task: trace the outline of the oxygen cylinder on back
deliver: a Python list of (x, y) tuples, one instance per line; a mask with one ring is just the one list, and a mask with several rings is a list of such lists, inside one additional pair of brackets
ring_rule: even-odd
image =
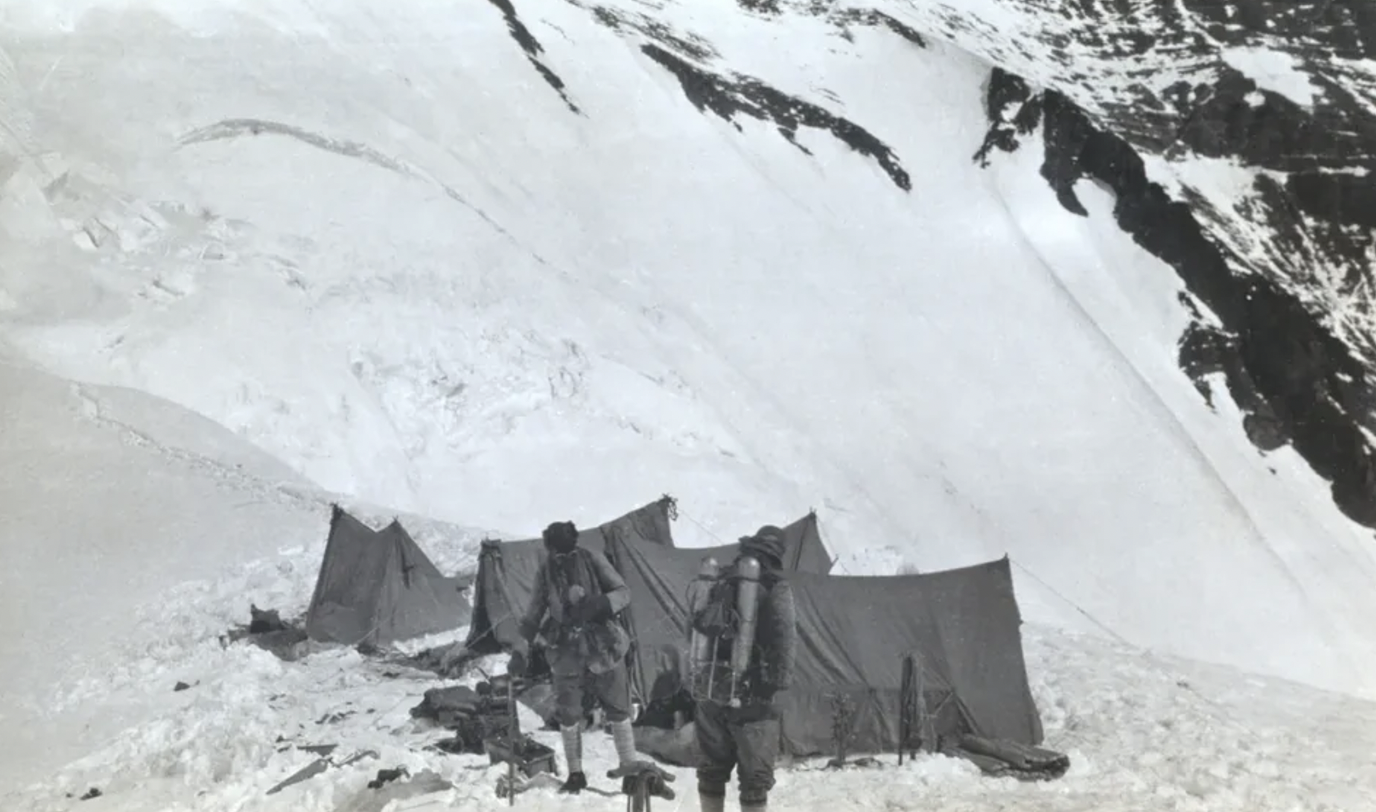
[(690, 633), (689, 659), (690, 679), (695, 679), (701, 674), (710, 671), (716, 641), (693, 626), (693, 620), (704, 607), (708, 599), (712, 584), (719, 578), (721, 567), (716, 558), (707, 555), (701, 562), (699, 574), (690, 585), (687, 598)]
[(731, 680), (731, 705), (739, 704), (737, 693), (739, 682), (749, 665), (755, 639), (758, 619), (758, 603), (761, 566), (758, 560), (751, 556), (742, 556), (736, 563), (736, 577), (737, 581), (736, 606), (739, 626), (731, 648), (730, 670)]

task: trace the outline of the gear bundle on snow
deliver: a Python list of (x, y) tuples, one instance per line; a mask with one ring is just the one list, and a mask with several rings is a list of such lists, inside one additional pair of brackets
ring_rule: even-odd
[(504, 731), (509, 720), (502, 686), (483, 681), (476, 689), (463, 686), (454, 686), (427, 690), (421, 703), (409, 711), (413, 718), (432, 720), (455, 733), (454, 737), (441, 742), (437, 745), (448, 752), (480, 754), (484, 752), (484, 740)]

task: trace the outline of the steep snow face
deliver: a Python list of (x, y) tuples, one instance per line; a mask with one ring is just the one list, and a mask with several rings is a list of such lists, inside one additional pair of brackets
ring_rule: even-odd
[(722, 0), (639, 11), (564, 3), (443, 11), (417, 1), (376, 13), (288, 4), (101, 6), (55, 31), (37, 6), (12, 16), (8, 49), (32, 116), (43, 208), (5, 244), (8, 337), (30, 357), (74, 379), (123, 385), (165, 397), (227, 426), (326, 488), (475, 525), (529, 534), (553, 517), (594, 523), (667, 491), (681, 499), (685, 544), (724, 538), (815, 504), (846, 572), (889, 571), (903, 561), (931, 570), (1010, 553), (1029, 618), (1101, 628), (1132, 641), (1352, 691), (1376, 692), (1376, 595), (1369, 539), (1333, 509), (1317, 477), (1291, 455), (1259, 456), (1222, 392), (1213, 412), (1176, 366), (1174, 338), (1191, 317), (1181, 278), (1118, 231), (1104, 193), (1076, 183), (1088, 217), (1067, 212), (1024, 152), (991, 155), (988, 170), (970, 159), (987, 135), (986, 64), (883, 16), (758, 16)]
[[(1376, 458), (1373, 454), (1376, 290), (1370, 273), (1376, 253), (1376, 189), (1367, 178), (1376, 165), (1376, 15), (1363, 3), (1165, 0), (1089, 0), (1055, 7), (1027, 0), (956, 0), (950, 3), (843, 3), (888, 11), (897, 21), (978, 54), (1051, 94), (1046, 126), (1053, 129), (1044, 172), (1053, 184), (1063, 185), (1084, 174), (1097, 176), (1119, 193), (1118, 221), (1155, 255), (1169, 262), (1218, 322), (1197, 321), (1191, 334), (1209, 345), (1210, 366), (1229, 366), (1228, 387), (1254, 427), (1253, 441), (1264, 450), (1288, 443), (1332, 486), (1333, 497), (1348, 516), (1376, 528)], [(836, 12), (830, 4), (781, 3), (794, 13)], [(1000, 113), (1007, 93), (990, 103)]]

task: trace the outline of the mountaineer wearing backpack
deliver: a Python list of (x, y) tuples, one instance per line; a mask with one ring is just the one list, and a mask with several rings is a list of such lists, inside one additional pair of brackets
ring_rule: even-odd
[[(696, 774), (702, 812), (723, 812), (727, 787), (734, 767), (737, 773), (742, 812), (764, 812), (774, 781), (774, 768), (779, 749), (780, 727), (775, 695), (791, 685), (797, 636), (795, 603), (791, 586), (782, 573), (782, 560), (785, 553), (784, 533), (778, 527), (766, 525), (753, 536), (741, 538), (736, 564), (747, 555), (761, 563), (756, 605), (756, 629), (748, 665), (737, 688), (738, 707), (731, 704), (729, 668), (716, 667), (709, 696), (704, 682), (695, 680), (695, 737), (704, 759)], [(717, 624), (722, 617), (736, 616), (736, 580), (728, 575), (713, 588), (707, 607), (694, 618), (695, 623)], [(723, 641), (716, 655), (729, 661), (730, 641)], [(730, 589), (718, 588), (729, 583)]]
[(520, 639), (513, 649), (509, 673), (527, 674), (531, 643), (539, 636), (546, 644), (556, 698), (556, 718), (559, 724), (569, 775), (559, 792), (577, 793), (588, 785), (582, 767), (581, 727), (585, 714), (583, 693), (591, 691), (610, 725), (620, 764), (625, 765), (635, 760), (628, 675), (625, 660), (630, 644), (629, 636), (615, 616), (628, 606), (630, 598), (627, 586), (602, 552), (578, 546), (578, 532), (573, 522), (552, 522), (542, 534), (547, 554), (539, 564), (532, 600), (520, 624)]

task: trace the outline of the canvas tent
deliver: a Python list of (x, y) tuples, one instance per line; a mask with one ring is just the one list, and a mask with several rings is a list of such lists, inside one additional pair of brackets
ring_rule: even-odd
[(815, 511), (810, 511), (807, 515), (783, 528), (785, 537), (786, 551), (784, 561), (784, 569), (792, 571), (827, 575), (832, 571), (833, 561), (821, 538)]
[(669, 547), (674, 547), (671, 523), (678, 516), (676, 499), (665, 494), (660, 499), (598, 526), (592, 533), (580, 533), (580, 544), (584, 543), (588, 536), (600, 536), (602, 541), (613, 538), (622, 538)]
[[(476, 576), (472, 620), (466, 644), (468, 651), (477, 654), (490, 654), (506, 649), (516, 640), (518, 623), (533, 593), (536, 575), (543, 552), (542, 540), (507, 541), (489, 540), (483, 542)], [(605, 553), (607, 537), (614, 537), (629, 543), (670, 548), (673, 544), (670, 524), (675, 504), (672, 497), (664, 497), (599, 526), (579, 530), (579, 546)]]
[[(490, 654), (506, 649), (514, 642), (520, 617), (530, 599), (543, 548), (541, 540), (504, 542), (484, 541), (479, 557), (472, 621), (467, 642), (468, 651), (477, 654)], [(675, 549), (670, 522), (677, 516), (675, 500), (668, 495), (606, 523), (580, 531), (579, 545), (608, 553), (615, 566), (616, 559), (609, 551), (611, 542)], [(815, 511), (784, 527), (787, 548), (785, 569), (824, 574), (830, 571), (832, 561), (820, 538)], [(693, 549), (694, 561), (712, 553), (727, 562), (734, 557), (736, 546), (732, 544), (719, 547)]]
[[(921, 671), (922, 705), (935, 732), (950, 741), (968, 735), (1020, 745), (1037, 745), (1042, 739), (1041, 721), (1030, 692), (1022, 651), (1019, 612), (1014, 595), (1008, 558), (976, 566), (927, 574), (884, 577), (845, 577), (800, 573), (790, 575), (798, 608), (799, 637), (794, 686), (781, 695), (782, 750), (794, 756), (829, 755), (834, 748), (832, 696), (842, 695), (851, 707), (852, 752), (892, 752), (897, 750), (904, 655), (912, 654)], [(667, 700), (681, 689), (686, 656), (686, 593), (704, 552), (617, 541), (610, 551), (632, 592), (630, 619), (636, 643), (631, 660), (633, 686), (644, 702)]]
[(459, 628), (470, 620), (471, 608), (462, 590), (468, 582), (444, 576), (396, 519), (381, 531), (375, 531), (334, 504), (326, 548), (306, 619), (306, 633), (313, 641), (378, 645)]

